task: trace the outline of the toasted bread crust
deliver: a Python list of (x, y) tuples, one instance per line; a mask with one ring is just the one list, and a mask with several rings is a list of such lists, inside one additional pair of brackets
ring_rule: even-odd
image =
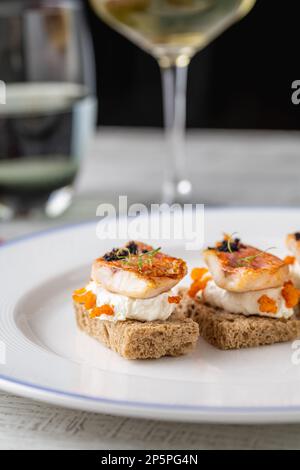
[(256, 316), (251, 316), (247, 317), (243, 315), (232, 314), (223, 310), (209, 306), (196, 299), (191, 299), (187, 294), (186, 290), (182, 289), (180, 294), (184, 296), (177, 309), (198, 323), (201, 336), (209, 343), (222, 350), (238, 349), (268, 345), (295, 340), (300, 337), (300, 317), (294, 316), (290, 319), (285, 321), (277, 319), (267, 318)]
[(188, 353), (194, 349), (199, 336), (199, 328), (197, 323), (192, 320), (187, 318), (180, 312), (175, 313), (166, 321), (141, 322), (132, 320), (112, 322), (100, 320), (96, 318), (90, 318), (89, 313), (84, 306), (75, 302), (74, 305), (77, 324), (81, 330), (88, 334), (119, 354), (126, 359), (156, 359), (165, 356), (180, 356)]

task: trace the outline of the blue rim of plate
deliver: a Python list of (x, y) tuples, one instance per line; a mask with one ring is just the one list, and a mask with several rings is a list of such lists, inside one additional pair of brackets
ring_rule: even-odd
[[(42, 386), (28, 382), (19, 380), (0, 374), (0, 381), (21, 387), (25, 387), (28, 391), (32, 390), (45, 393), (51, 396), (59, 398), (71, 398), (79, 402), (92, 403), (90, 402), (106, 405), (111, 405), (125, 408), (146, 409), (172, 411), (196, 411), (208, 414), (211, 413), (236, 414), (251, 413), (255, 414), (268, 413), (273, 413), (300, 412), (300, 405), (291, 406), (253, 407), (229, 407), (186, 405), (145, 402), (137, 401), (115, 400), (101, 397), (68, 392), (61, 390)], [(67, 231), (75, 228), (94, 224), (96, 220), (89, 220), (87, 221), (63, 225), (58, 227), (50, 228), (10, 240), (0, 245), (0, 251), (17, 244), (37, 238), (41, 238), (52, 233)], [(211, 208), (208, 210), (233, 210), (237, 209), (254, 210), (293, 210), (297, 211), (298, 207), (288, 207), (284, 208), (272, 207), (251, 207), (237, 207), (231, 208), (227, 207), (217, 208)], [(40, 398), (45, 402), (47, 401)]]

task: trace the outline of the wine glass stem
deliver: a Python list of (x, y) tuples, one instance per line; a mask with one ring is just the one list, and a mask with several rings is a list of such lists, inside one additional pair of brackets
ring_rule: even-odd
[(163, 187), (163, 202), (170, 203), (176, 202), (180, 203), (190, 201), (192, 186), (187, 176), (186, 167), (185, 135), (186, 119), (186, 101), (187, 79), (188, 66), (189, 62), (188, 58), (184, 57), (185, 60), (177, 60), (176, 65), (170, 65), (160, 64), (162, 77), (163, 100), (165, 129), (167, 144), (167, 157), (165, 160), (165, 171)]

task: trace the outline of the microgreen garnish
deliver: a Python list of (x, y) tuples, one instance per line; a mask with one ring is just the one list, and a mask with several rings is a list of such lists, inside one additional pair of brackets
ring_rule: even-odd
[(237, 235), (237, 232), (236, 232), (232, 233), (233, 234), (227, 236), (227, 248), (229, 253), (230, 253), (234, 252), (232, 250), (232, 243), (234, 235)]
[(141, 271), (145, 262), (150, 266), (152, 266), (153, 259), (156, 254), (161, 250), (161, 247), (154, 249), (150, 250), (144, 249), (139, 252), (138, 245), (134, 242), (129, 242), (125, 247), (117, 249), (117, 247), (110, 252), (105, 254), (103, 258), (107, 261), (120, 261), (125, 264), (128, 265), (132, 264), (133, 265), (137, 264), (139, 270)]
[(217, 242), (216, 249), (219, 253), (220, 252), (232, 254), (234, 252), (238, 252), (243, 246), (241, 243), (239, 238), (233, 238), (236, 233), (236, 232), (231, 235), (224, 234), (224, 238), (222, 242), (218, 243)]
[[(156, 254), (161, 250), (161, 246), (159, 248), (144, 252), (138, 254), (136, 260), (137, 260), (137, 264), (139, 271), (141, 271), (144, 265), (144, 263), (146, 263), (150, 266), (152, 266), (153, 259)], [(133, 255), (129, 252), (127, 256), (121, 258), (123, 262), (124, 263), (128, 265), (129, 264), (133, 261), (132, 259)]]
[(118, 249), (115, 252), (115, 260), (120, 260), (125, 263), (127, 264), (129, 262), (131, 255), (131, 254), (130, 250), (126, 247)]
[(122, 248), (121, 248), (117, 250), (116, 255), (118, 258), (119, 259), (124, 259), (130, 256), (131, 255), (130, 250), (126, 247)]
[(161, 247), (158, 248), (144, 253), (139, 254), (137, 264), (138, 262), (138, 269), (141, 270), (142, 270), (143, 266), (144, 261), (145, 262), (152, 267), (153, 258), (161, 249)]
[(141, 256), (139, 254), (137, 262), (139, 271), (141, 271), (143, 266), (143, 260)]
[(149, 257), (148, 262), (149, 260), (152, 264), (152, 260), (153, 258), (161, 249), (161, 247), (158, 248), (153, 250), (152, 250), (141, 255), (139, 256), (145, 256)]
[(237, 266), (240, 267), (245, 267), (250, 265), (256, 258), (265, 254), (272, 250), (276, 249), (276, 247), (271, 247), (267, 249), (254, 255), (247, 256), (239, 259), (237, 262)]

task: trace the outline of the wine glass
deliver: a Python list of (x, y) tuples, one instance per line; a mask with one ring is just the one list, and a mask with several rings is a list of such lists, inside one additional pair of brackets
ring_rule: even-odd
[(202, 49), (217, 36), (221, 34), (224, 30), (247, 14), (254, 5), (256, 0), (90, 0), (94, 9), (102, 19), (119, 32), (150, 53), (157, 59), (161, 69), (163, 90), (164, 118), (167, 139), (169, 147), (168, 155), (166, 159), (163, 189), (163, 201), (168, 203), (177, 202), (191, 202), (192, 194), (192, 186), (186, 171), (185, 144), (186, 97), (187, 72), (189, 63), (196, 52)]
[(95, 127), (97, 102), (96, 103), (93, 67), (92, 46), (81, 3), (76, 0), (30, 0), (23, 2), (16, 0), (0, 0), (0, 78), (6, 93), (5, 102), (0, 105), (0, 219), (9, 219), (19, 214), (23, 215), (42, 210), (50, 217), (59, 216), (70, 206), (74, 191), (74, 183), (86, 151), (87, 145)]

